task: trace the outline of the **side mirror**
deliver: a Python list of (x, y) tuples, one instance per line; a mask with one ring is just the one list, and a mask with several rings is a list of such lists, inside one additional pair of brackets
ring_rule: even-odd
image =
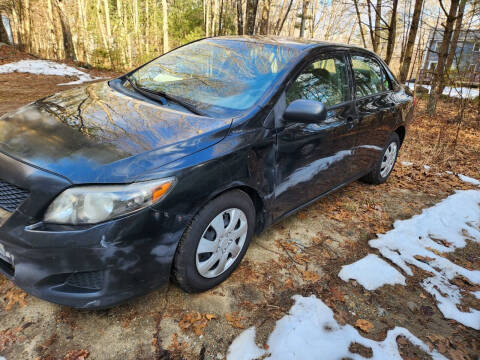
[(284, 113), (283, 118), (288, 122), (311, 123), (319, 123), (325, 121), (327, 117), (327, 111), (326, 106), (322, 103), (317, 101), (300, 99), (292, 102), (288, 106)]

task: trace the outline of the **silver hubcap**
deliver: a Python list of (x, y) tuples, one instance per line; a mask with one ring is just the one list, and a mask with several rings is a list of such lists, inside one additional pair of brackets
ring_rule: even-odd
[(397, 152), (397, 146), (396, 142), (391, 142), (393, 143), (390, 143), (383, 157), (380, 170), (380, 173), (382, 177), (386, 177), (391, 171), (392, 170), (395, 163)]
[(196, 253), (196, 264), (197, 270), (201, 276), (208, 278), (213, 278), (218, 276), (231, 267), (240, 253), (244, 245), (247, 236), (248, 226), (246, 215), (243, 211), (237, 208), (231, 208), (223, 211), (214, 218), (206, 228), (199, 242)]

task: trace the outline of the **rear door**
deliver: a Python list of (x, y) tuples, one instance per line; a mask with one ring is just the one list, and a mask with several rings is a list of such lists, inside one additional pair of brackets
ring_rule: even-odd
[(296, 208), (354, 177), (355, 173), (352, 163), (356, 141), (354, 128), (356, 123), (355, 106), (350, 93), (349, 68), (347, 55), (341, 51), (316, 57), (308, 63), (286, 89), (283, 108), (297, 99), (304, 99), (322, 102), (327, 108), (328, 112), (327, 119), (320, 123), (311, 123), (307, 124), (295, 121), (285, 124), (283, 129), (277, 134), (277, 174), (275, 194), (276, 198), (274, 216), (276, 217)]
[(357, 166), (365, 172), (369, 170), (378, 159), (382, 152), (386, 142), (394, 128), (396, 110), (391, 80), (387, 74), (383, 66), (374, 56), (363, 53), (351, 53), (351, 62), (354, 80), (354, 89), (356, 101), (356, 108), (359, 123), (357, 127), (357, 152), (356, 156)]

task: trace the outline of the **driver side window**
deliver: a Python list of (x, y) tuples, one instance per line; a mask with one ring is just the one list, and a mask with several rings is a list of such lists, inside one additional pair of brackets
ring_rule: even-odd
[(345, 59), (342, 55), (337, 57), (330, 57), (315, 61), (306, 67), (287, 91), (286, 95), (287, 101), (287, 105), (292, 102), (299, 99), (312, 100), (322, 102), (325, 106), (330, 107), (348, 100), (348, 79)]

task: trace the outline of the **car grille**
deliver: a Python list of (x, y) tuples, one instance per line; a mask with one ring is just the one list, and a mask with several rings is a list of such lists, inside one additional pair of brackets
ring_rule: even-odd
[(71, 274), (65, 283), (71, 286), (93, 290), (98, 290), (102, 289), (104, 281), (104, 271), (96, 271), (92, 272), (83, 272)]
[(16, 186), (6, 182), (0, 179), (0, 207), (6, 211), (10, 212), (14, 212), (20, 205), (24, 201), (28, 198), (29, 192)]

